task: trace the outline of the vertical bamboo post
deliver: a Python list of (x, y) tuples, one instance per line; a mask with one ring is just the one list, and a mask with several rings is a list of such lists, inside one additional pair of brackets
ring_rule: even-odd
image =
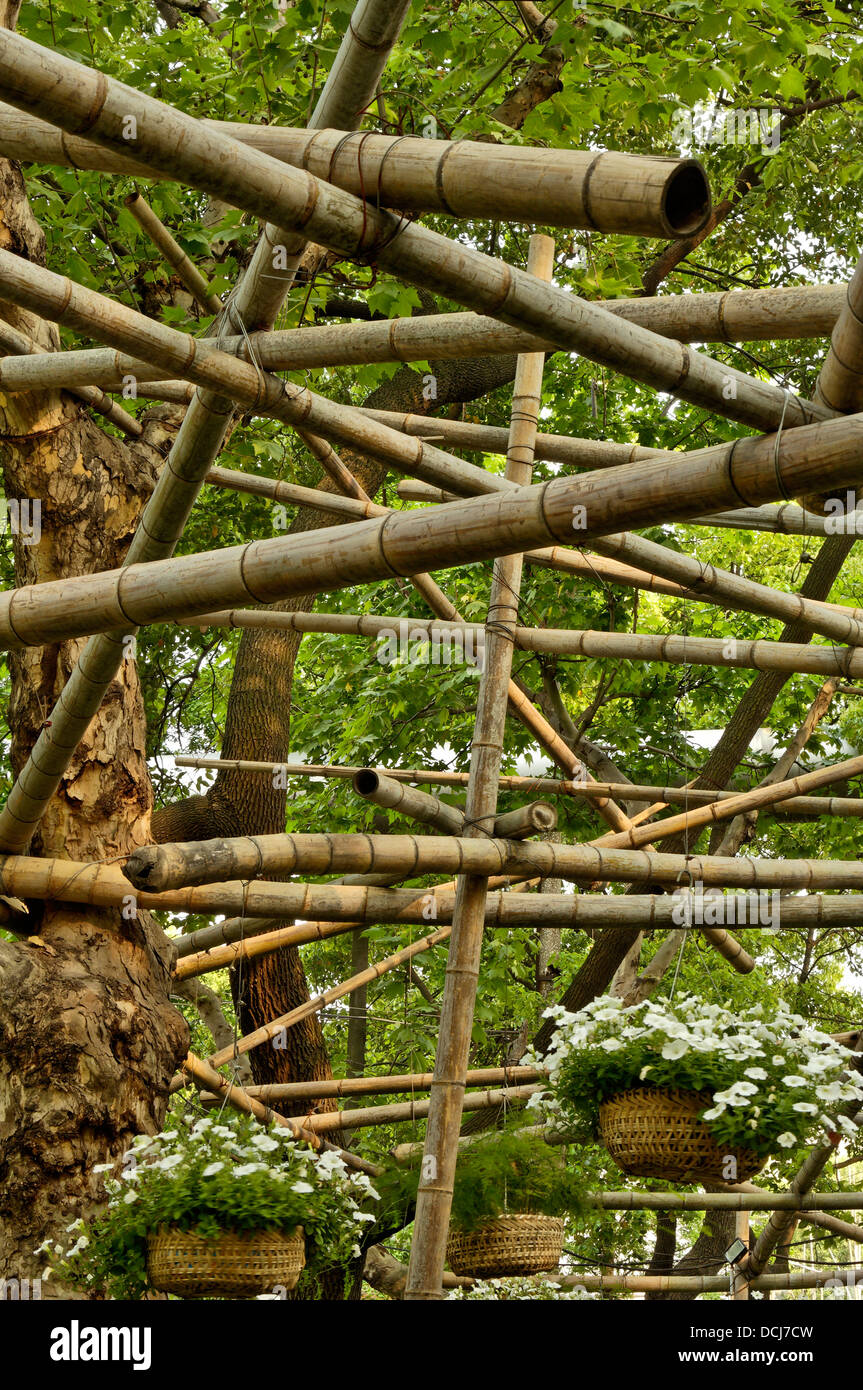
[[(405, 1294), (406, 1302), (441, 1299), (442, 1281), (483, 933), (487, 884), (485, 876), (461, 875), (458, 882), (429, 1111), (428, 1125)], [(481, 676), (466, 803), (466, 837), (474, 839), (490, 832), (496, 815), (498, 784), (512, 662), (513, 631), (517, 623), (523, 556), (516, 554), (495, 561), (487, 621), (484, 668)], [(505, 477), (520, 487), (531, 483), (544, 360), (543, 354), (525, 354), (518, 357)], [(548, 236), (532, 236), (528, 261), (529, 274), (551, 281), (554, 245)]]
[[(738, 1264), (733, 1267), (732, 1301), (749, 1300), (749, 1282)], [(742, 1240), (748, 1249), (750, 1240), (750, 1213), (746, 1210), (742, 1210), (735, 1213), (734, 1233), (736, 1238)]]
[[(91, 637), (87, 642), (0, 814), (0, 850), (20, 850), (28, 844), (122, 661), (134, 651), (135, 628)], [(235, 409), (233, 400), (208, 389), (197, 389), (128, 550), (124, 566), (171, 557), (205, 477), (224, 443)], [(408, 11), (410, 0), (358, 0), (310, 123), (314, 127), (354, 125), (374, 91), (381, 72)], [(243, 280), (225, 310), (241, 330), (272, 327), (278, 309), (291, 286), (299, 255), (285, 267), (274, 249), (281, 233), (267, 224)]]

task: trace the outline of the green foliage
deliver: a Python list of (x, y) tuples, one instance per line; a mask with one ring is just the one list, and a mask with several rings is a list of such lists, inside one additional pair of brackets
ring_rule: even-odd
[[(547, 1145), (539, 1138), (505, 1130), (492, 1132), (465, 1146), (459, 1153), (452, 1200), (451, 1223), (454, 1228), (465, 1231), (474, 1230), (486, 1221), (510, 1212), (529, 1212), (554, 1216), (568, 1215), (584, 1223), (592, 1211), (584, 1202), (584, 1187), (577, 1175), (566, 1167), (562, 1150)], [(417, 1169), (400, 1169), (391, 1164), (376, 1183), (381, 1196), (380, 1219), (382, 1224), (402, 1218), (414, 1205), (419, 1177)]]

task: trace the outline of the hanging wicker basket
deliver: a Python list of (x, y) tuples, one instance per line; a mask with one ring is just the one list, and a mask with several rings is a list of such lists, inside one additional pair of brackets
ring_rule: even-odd
[[(618, 1167), (632, 1176), (659, 1178), (672, 1182), (703, 1182), (718, 1183), (749, 1180), (764, 1166), (766, 1159), (747, 1149), (720, 1149), (705, 1122), (698, 1119), (698, 1113), (713, 1104), (711, 1093), (663, 1088), (640, 1088), (615, 1094), (599, 1106), (599, 1128), (602, 1141)], [(736, 1172), (730, 1176), (728, 1162), (730, 1157), (736, 1161)]]
[(488, 1220), (474, 1230), (451, 1232), (447, 1246), (447, 1260), (452, 1271), (458, 1275), (486, 1278), (533, 1274), (557, 1269), (562, 1253), (564, 1233), (564, 1219), (531, 1213), (515, 1213)]
[(150, 1281), (157, 1290), (184, 1298), (251, 1298), (279, 1287), (289, 1290), (295, 1287), (305, 1263), (305, 1240), (302, 1226), (288, 1232), (269, 1230), (235, 1232), (226, 1230), (213, 1240), (173, 1227), (149, 1235), (147, 1263)]

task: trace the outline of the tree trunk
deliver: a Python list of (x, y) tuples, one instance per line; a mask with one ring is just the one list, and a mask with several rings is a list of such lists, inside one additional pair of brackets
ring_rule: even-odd
[[(188, 1029), (170, 1001), (166, 941), (159, 926), (131, 902), (124, 912), (30, 903), (34, 934), (24, 941), (0, 943), (0, 1278), (38, 1277), (46, 1261), (33, 1253), (46, 1237), (63, 1239), (70, 1221), (94, 1211), (105, 1198), (93, 1165), (116, 1158), (137, 1133), (158, 1131), (164, 1118), (170, 1078), (188, 1046)], [(107, 569), (120, 563), (156, 475), (169, 434), (158, 410), (151, 414), (142, 439), (129, 446), (101, 432), (70, 396), (48, 392), (0, 397), (0, 455), (7, 499), (31, 499), (31, 520), (39, 503), (41, 532), (13, 534), (16, 583), (23, 584)], [(39, 854), (90, 860), (112, 858), (147, 842), (153, 796), (145, 760), (145, 718), (132, 644), (130, 653), (51, 802), (33, 844)], [(71, 642), (10, 654), (12, 769), (20, 770), (84, 643)], [(0, 160), (0, 246), (43, 264), (44, 238), (30, 211), (19, 167)], [(4, 305), (7, 319), (49, 349), (58, 346), (54, 328)], [(0, 2), (0, 25), (14, 24), (18, 6)]]

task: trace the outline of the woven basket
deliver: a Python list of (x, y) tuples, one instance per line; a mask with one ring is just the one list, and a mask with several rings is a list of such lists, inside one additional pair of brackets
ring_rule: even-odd
[(447, 1259), (453, 1273), (480, 1278), (526, 1275), (557, 1269), (562, 1253), (564, 1230), (564, 1219), (531, 1213), (516, 1213), (488, 1220), (470, 1232), (452, 1231), (447, 1242)]
[(305, 1263), (305, 1240), (302, 1226), (288, 1232), (269, 1230), (239, 1232), (225, 1231), (213, 1240), (173, 1227), (148, 1236), (148, 1271), (151, 1283), (159, 1291), (185, 1298), (251, 1298), (280, 1286), (288, 1290), (295, 1288)]
[[(673, 1182), (739, 1182), (749, 1180), (764, 1166), (766, 1159), (747, 1149), (719, 1149), (705, 1121), (698, 1120), (698, 1112), (712, 1105), (711, 1093), (663, 1088), (641, 1088), (618, 1093), (599, 1106), (599, 1125), (602, 1141), (618, 1167), (632, 1176), (659, 1178)], [(736, 1160), (736, 1174), (729, 1177), (727, 1161), (730, 1156)]]

